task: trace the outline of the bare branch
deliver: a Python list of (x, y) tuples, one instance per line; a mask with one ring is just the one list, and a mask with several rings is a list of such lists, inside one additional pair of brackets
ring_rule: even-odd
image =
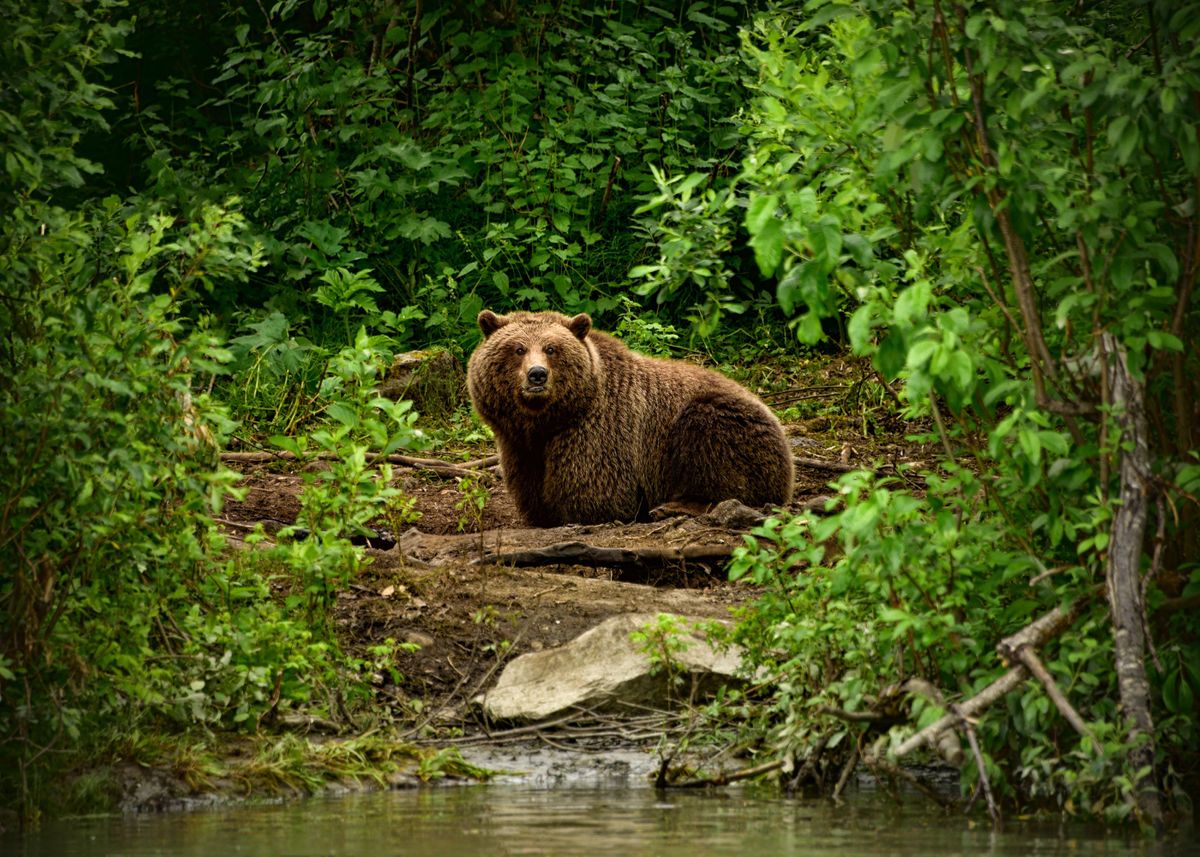
[(977, 738), (972, 721), (963, 715), (958, 706), (952, 706), (951, 711), (959, 716), (976, 764), (979, 780), (979, 786), (985, 797), (988, 808), (989, 816), (994, 824), (998, 824), (1000, 820), (1000, 813), (991, 790), (981, 750)]
[(1041, 682), (1047, 694), (1063, 716), (1081, 736), (1094, 741), (1094, 737), (1081, 717), (1057, 685), (1048, 670), (1034, 651), (1027, 646), (1022, 646), (1017, 650), (1016, 654), (1021, 663)]
[(676, 789), (699, 788), (717, 786), (723, 786), (738, 781), (757, 777), (781, 769), (784, 763), (782, 759), (772, 761), (753, 766), (743, 768), (727, 773), (722, 772), (710, 777), (698, 778), (678, 783), (665, 782), (663, 787)]
[[(1024, 664), (1017, 664), (973, 697), (955, 707), (958, 713), (951, 712), (902, 742), (891, 754), (896, 758), (900, 758), (923, 746), (936, 747), (938, 736), (947, 729), (955, 727), (962, 717), (973, 717), (1017, 687), (1027, 678), (1028, 673)], [(997, 651), (1007, 661), (1015, 660), (1015, 651), (1024, 646), (1037, 646), (1059, 634), (1072, 624), (1090, 598), (1082, 597), (1066, 607), (1057, 607), (998, 644)]]

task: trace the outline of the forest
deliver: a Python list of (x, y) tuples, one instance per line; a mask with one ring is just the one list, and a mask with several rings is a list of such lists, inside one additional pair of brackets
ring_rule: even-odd
[[(743, 649), (756, 686), (705, 708), (690, 743), (734, 742), (766, 769), (790, 771), (816, 759), (847, 772), (859, 759), (904, 777), (903, 763), (950, 748), (963, 795), (993, 812), (1048, 812), (1161, 831), (1189, 813), (1200, 785), (1200, 210), (1200, 4), (1174, 0), (705, 0), (518, 3), (514, 0), (201, 0), (185, 4), (146, 0), (0, 0), (0, 153), (0, 813), (13, 824), (113, 807), (107, 772), (129, 762), (204, 783), (227, 747), (273, 748), (274, 777), (375, 776), (398, 758), (429, 700), (409, 686), (403, 705), (381, 703), (378, 673), (400, 688), (408, 641), (348, 641), (336, 611), (372, 564), (363, 533), (411, 526), (420, 510), (386, 459), (433, 457), (458, 471), (452, 516), (482, 533), (490, 489), (463, 464), (494, 452), (489, 433), (457, 388), (419, 403), (378, 395), (397, 354), (445, 352), (460, 366), (478, 343), (481, 309), (585, 312), (636, 350), (709, 364), (759, 392), (792, 430), (828, 433), (852, 465), (814, 474), (829, 496), (818, 508), (783, 510), (752, 527), (716, 574), (749, 594), (727, 636)], [(247, 496), (233, 453), (276, 453), (304, 483), (292, 521), (234, 547), (223, 511)], [(343, 756), (293, 743), (279, 759), (284, 713), (355, 725)], [(414, 751), (429, 776), (468, 766), (451, 751)], [(923, 452), (902, 466), (873, 453), (891, 440)]]

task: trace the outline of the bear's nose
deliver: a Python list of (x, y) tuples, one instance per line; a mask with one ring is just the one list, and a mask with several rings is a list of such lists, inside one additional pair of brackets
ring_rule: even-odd
[(548, 372), (546, 368), (539, 365), (535, 365), (528, 370), (527, 375), (527, 380), (531, 385), (540, 386), (545, 384), (548, 378)]

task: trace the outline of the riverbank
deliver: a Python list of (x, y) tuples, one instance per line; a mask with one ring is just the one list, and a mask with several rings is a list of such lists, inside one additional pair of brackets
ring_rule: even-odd
[[(453, 749), (464, 736), (481, 736), (504, 725), (483, 723), (474, 700), (494, 683), (504, 665), (519, 655), (559, 647), (610, 617), (630, 613), (666, 613), (722, 620), (758, 594), (754, 585), (727, 580), (723, 565), (754, 521), (709, 515), (666, 516), (648, 523), (533, 529), (522, 527), (495, 467), (479, 469), (474, 480), (486, 499), (477, 515), (464, 514), (464, 489), (479, 491), (427, 468), (397, 468), (397, 485), (412, 499), (419, 516), (403, 533), (380, 532), (364, 550), (370, 562), (337, 596), (333, 612), (335, 634), (343, 650), (369, 670), (372, 700), (352, 713), (336, 699), (324, 707), (333, 717), (275, 711), (261, 723), (257, 736), (229, 739), (214, 735), (132, 738), (113, 748), (110, 757), (74, 774), (69, 790), (75, 796), (57, 811), (154, 811), (344, 789), (403, 787), (442, 778), (484, 779), (488, 775)], [(892, 467), (920, 456), (923, 449), (891, 437), (884, 442), (859, 436), (850, 420), (837, 425), (826, 419), (788, 425), (800, 465), (794, 509), (820, 507), (832, 478), (858, 464)], [(225, 507), (220, 523), (233, 546), (258, 551), (296, 517), (305, 480), (297, 462), (237, 463), (245, 496)], [(498, 556), (551, 550), (566, 543), (622, 552), (620, 567), (604, 566), (604, 556), (518, 567)], [(621, 752), (645, 753), (647, 742), (630, 740), (629, 733), (608, 739), (600, 752), (586, 755), (602, 765)], [(448, 461), (487, 454), (487, 448), (437, 456)], [(277, 580), (272, 588), (286, 598), (286, 582)], [(266, 542), (248, 538), (261, 527)]]

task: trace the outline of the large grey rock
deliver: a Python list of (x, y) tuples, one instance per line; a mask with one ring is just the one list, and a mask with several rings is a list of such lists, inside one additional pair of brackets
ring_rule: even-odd
[(612, 617), (561, 647), (519, 656), (507, 665), (494, 688), (478, 699), (489, 719), (509, 721), (539, 721), (566, 715), (578, 709), (633, 712), (632, 706), (666, 707), (674, 700), (687, 699), (695, 689), (702, 695), (715, 691), (720, 685), (736, 682), (741, 653), (736, 648), (720, 651), (712, 649), (695, 625), (710, 620), (676, 617), (682, 647), (670, 654), (677, 674), (683, 674), (683, 682), (671, 689), (666, 669), (655, 669), (651, 660), (630, 638), (631, 633), (658, 622), (657, 614), (626, 614)]

